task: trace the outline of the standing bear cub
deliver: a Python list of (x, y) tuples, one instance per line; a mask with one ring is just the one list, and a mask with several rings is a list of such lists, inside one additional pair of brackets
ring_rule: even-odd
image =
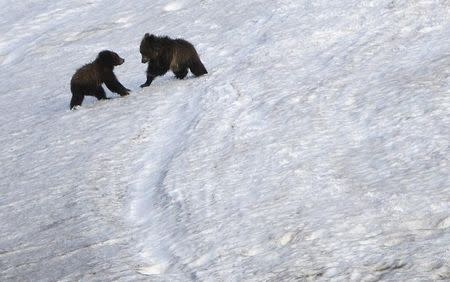
[(94, 96), (99, 100), (108, 99), (102, 86), (103, 82), (110, 91), (120, 94), (122, 96), (128, 95), (130, 90), (124, 87), (117, 79), (113, 71), (115, 66), (123, 64), (125, 60), (116, 53), (108, 50), (105, 50), (100, 52), (94, 61), (85, 65), (76, 71), (71, 80), (71, 85), (72, 98), (70, 104), (70, 110), (81, 105), (85, 96)]
[(160, 37), (146, 33), (140, 44), (140, 52), (142, 56), (142, 63), (148, 63), (147, 74), (147, 81), (140, 87), (146, 87), (150, 85), (155, 78), (155, 77), (164, 75), (170, 68), (177, 78), (182, 79), (186, 77), (189, 68), (195, 76), (200, 76), (206, 74), (207, 71), (201, 61), (197, 52), (192, 44), (185, 40), (181, 39), (172, 39), (168, 37)]

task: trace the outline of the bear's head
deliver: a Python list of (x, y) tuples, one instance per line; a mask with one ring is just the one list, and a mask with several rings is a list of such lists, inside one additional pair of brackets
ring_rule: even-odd
[(101, 64), (108, 67), (112, 67), (120, 65), (124, 63), (126, 61), (122, 58), (116, 53), (112, 51), (106, 50), (103, 51), (101, 51), (98, 55), (96, 61)]
[(161, 48), (162, 47), (158, 39), (158, 37), (152, 34), (146, 33), (140, 44), (140, 52), (142, 56), (142, 63), (146, 63), (152, 60), (155, 60), (159, 56)]

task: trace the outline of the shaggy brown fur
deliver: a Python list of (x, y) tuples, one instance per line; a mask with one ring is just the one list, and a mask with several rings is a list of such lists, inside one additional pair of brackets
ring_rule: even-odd
[(182, 39), (172, 39), (168, 37), (162, 37), (151, 35), (147, 33), (141, 41), (140, 50), (142, 57), (142, 63), (148, 63), (147, 74), (147, 81), (140, 87), (146, 87), (151, 84), (155, 77), (164, 75), (169, 69), (175, 74), (176, 78), (181, 79), (185, 78), (189, 68), (195, 76), (200, 76), (206, 74), (207, 72), (196, 51), (193, 45), (187, 41)]
[(103, 82), (110, 91), (120, 94), (122, 96), (128, 95), (130, 90), (124, 87), (117, 79), (113, 71), (115, 66), (123, 64), (125, 60), (114, 52), (106, 50), (100, 52), (95, 60), (91, 63), (85, 65), (76, 71), (71, 80), (71, 86), (72, 98), (70, 104), (70, 109), (71, 109), (82, 104), (84, 96), (94, 96), (99, 100), (108, 99), (102, 86)]

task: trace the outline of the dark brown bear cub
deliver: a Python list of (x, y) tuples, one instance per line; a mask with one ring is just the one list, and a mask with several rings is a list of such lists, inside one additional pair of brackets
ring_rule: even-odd
[(169, 69), (175, 74), (176, 78), (181, 79), (185, 78), (189, 68), (195, 76), (200, 76), (206, 74), (207, 72), (196, 51), (193, 45), (187, 41), (182, 39), (172, 39), (168, 37), (162, 37), (151, 35), (147, 33), (141, 41), (140, 50), (142, 57), (142, 63), (148, 63), (147, 74), (147, 81), (140, 87), (146, 87), (151, 84), (155, 77), (164, 75)]
[(128, 95), (130, 90), (124, 87), (117, 79), (113, 72), (114, 67), (124, 63), (124, 59), (114, 52), (106, 50), (100, 52), (94, 61), (85, 65), (76, 71), (71, 80), (71, 86), (72, 98), (70, 104), (70, 109), (81, 105), (85, 96), (94, 96), (99, 100), (108, 99), (102, 86), (103, 82), (110, 91), (120, 94), (122, 96)]

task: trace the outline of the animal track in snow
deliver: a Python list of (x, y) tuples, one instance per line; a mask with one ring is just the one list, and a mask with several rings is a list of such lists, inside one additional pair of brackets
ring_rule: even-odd
[(278, 239), (278, 243), (282, 246), (284, 246), (291, 242), (294, 236), (294, 233), (293, 232), (289, 232), (285, 234), (282, 237)]
[(450, 227), (450, 217), (447, 217), (443, 219), (437, 224), (439, 225), (437, 225), (439, 229), (446, 229)]
[(177, 2), (172, 2), (164, 6), (163, 9), (164, 11), (169, 12), (173, 11), (177, 11), (183, 8), (184, 7), (184, 3), (179, 1), (175, 1)]
[(155, 264), (155, 265), (143, 267), (137, 269), (137, 272), (144, 275), (156, 275), (161, 274), (165, 272), (166, 268), (164, 265), (159, 264)]

